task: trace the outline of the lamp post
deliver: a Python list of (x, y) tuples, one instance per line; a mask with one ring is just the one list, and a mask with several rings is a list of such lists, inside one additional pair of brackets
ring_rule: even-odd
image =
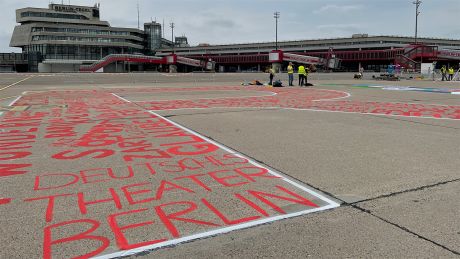
[(422, 3), (422, 1), (421, 0), (417, 0), (412, 3), (415, 5), (416, 5), (416, 15), (415, 32), (415, 44), (417, 44), (418, 25), (418, 17), (420, 13), (419, 10), (419, 8)]
[(174, 53), (174, 44), (175, 46), (174, 37), (174, 30), (175, 26), (174, 22), (172, 22), (170, 23), (170, 27), (172, 30), (171, 40), (172, 42), (172, 53)]
[(277, 51), (278, 49), (278, 20), (280, 17), (280, 11), (279, 13), (278, 11), (274, 13), (274, 17), (276, 21), (276, 44), (275, 42), (276, 46), (275, 45), (276, 49)]

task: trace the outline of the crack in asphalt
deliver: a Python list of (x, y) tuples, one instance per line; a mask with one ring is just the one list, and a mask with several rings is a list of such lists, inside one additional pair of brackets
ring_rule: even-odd
[(452, 253), (456, 255), (460, 255), (460, 252), (452, 249), (433, 240), (423, 236), (407, 228), (396, 223), (390, 221), (384, 218), (374, 214), (369, 210), (362, 208), (357, 205), (350, 205), (351, 207), (374, 217), (384, 222), (400, 229), (407, 233), (411, 234), (421, 239), (431, 243)]
[[(456, 255), (460, 255), (460, 252), (450, 248), (435, 241), (419, 234), (403, 226), (377, 215), (366, 209), (359, 206), (360, 203), (368, 202), (412, 192), (424, 190), (460, 181), (460, 178), (452, 180), (440, 182), (433, 184), (405, 190), (379, 196), (358, 201), (352, 203), (348, 203), (331, 193), (309, 183), (307, 183), (280, 170), (271, 166), (264, 162), (240, 151), (234, 149), (218, 141), (213, 138), (195, 130), (193, 130), (199, 134), (219, 143), (224, 146), (251, 159), (264, 166), (280, 173), (286, 177), (294, 180), (318, 191), (334, 199), (344, 207), (349, 207), (369, 215), (385, 223), (393, 226), (405, 232), (432, 244), (452, 253)], [(265, 109), (250, 109), (234, 111), (230, 111), (208, 112), (188, 114), (168, 115), (160, 115), (166, 118), (170, 118), (182, 116), (204, 115), (209, 114), (240, 113), (238, 112), (255, 112), (269, 110), (279, 110), (284, 108), (267, 108)], [(399, 118), (376, 116), (377, 117), (422, 125), (453, 129), (460, 129), (455, 127), (445, 126), (427, 123), (406, 120)], [(147, 118), (143, 116), (127, 118), (117, 118), (120, 120), (129, 120), (141, 118)], [(155, 250), (150, 250), (133, 256), (137, 257), (141, 257)], [(146, 111), (148, 110), (136, 103), (131, 103)], [(89, 120), (92, 121), (103, 121), (103, 119), (99, 120)], [(187, 243), (193, 242), (198, 240), (194, 240)]]
[(439, 186), (446, 185), (451, 183), (460, 182), (460, 178), (459, 178), (457, 179), (456, 179), (445, 181), (440, 182), (432, 184), (409, 189), (391, 193), (382, 195), (376, 197), (365, 199), (351, 203), (348, 204), (351, 205), (355, 205), (361, 203), (378, 200), (381, 199), (396, 196), (402, 194), (420, 191), (423, 190), (434, 188)]
[(236, 150), (218, 141), (213, 138), (202, 133), (194, 130), (195, 132), (220, 144), (255, 161), (260, 164), (266, 167), (274, 170), (278, 172), (288, 178), (292, 179), (324, 194), (339, 202), (342, 207), (350, 207), (365, 213), (397, 228), (403, 231), (423, 240), (431, 243), (456, 255), (460, 255), (460, 252), (452, 249), (435, 241), (421, 235), (405, 227), (372, 213), (371, 211), (360, 207), (358, 203), (369, 201), (400, 195), (406, 193), (418, 191), (427, 189), (451, 183), (460, 181), (460, 178), (453, 180), (441, 182), (435, 184), (423, 186), (402, 191), (389, 194), (383, 195), (377, 197), (359, 201), (357, 202), (349, 203), (339, 198), (333, 194), (309, 183), (305, 182), (282, 171), (274, 167), (269, 165), (263, 161), (238, 150)]
[[(218, 111), (212, 112), (214, 111), (208, 112), (193, 113), (183, 114), (161, 115), (162, 117), (169, 118), (177, 117), (182, 116), (204, 115), (215, 114), (221, 114), (234, 113), (251, 112), (255, 112), (271, 110), (281, 110), (284, 108), (273, 107), (275, 108), (269, 107), (266, 108), (252, 109), (248, 109), (233, 111)], [(228, 109), (228, 107), (223, 107), (223, 109)], [(159, 111), (153, 111), (156, 112), (161, 112), (161, 110)]]
[[(439, 128), (454, 129), (459, 130), (460, 128), (449, 126), (442, 125), (429, 123), (422, 122), (409, 120), (406, 120), (400, 117), (384, 116), (375, 116), (375, 117), (392, 120), (403, 122), (406, 122), (414, 124), (418, 124), (428, 126), (441, 127)], [(369, 115), (373, 116), (375, 115), (373, 115), (369, 114)], [(415, 116), (414, 118), (416, 118)]]

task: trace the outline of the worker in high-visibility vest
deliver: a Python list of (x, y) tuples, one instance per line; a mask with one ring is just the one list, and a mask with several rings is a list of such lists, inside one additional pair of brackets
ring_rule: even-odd
[(441, 69), (442, 79), (442, 81), (448, 80), (447, 75), (447, 69), (445, 65), (443, 65)]
[(307, 67), (305, 70), (305, 86), (308, 87), (308, 76), (310, 72), (310, 67)]
[(304, 66), (302, 65), (301, 64), (298, 68), (299, 84), (299, 86), (304, 86), (305, 82), (306, 74), (306, 70)]
[(449, 77), (449, 81), (452, 81), (453, 80), (454, 72), (454, 68), (452, 67), (451, 66), (448, 70)]
[(289, 86), (293, 86), (294, 74), (294, 69), (293, 64), (294, 63), (290, 62), (287, 68), (288, 75), (289, 81)]

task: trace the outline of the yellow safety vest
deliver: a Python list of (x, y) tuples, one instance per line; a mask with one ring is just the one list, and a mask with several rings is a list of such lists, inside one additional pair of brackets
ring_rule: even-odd
[(454, 69), (453, 68), (449, 68), (449, 70), (448, 70), (450, 75), (453, 75), (454, 73)]
[(293, 66), (288, 66), (287, 69), (288, 74), (293, 74), (294, 73), (294, 69)]
[(306, 71), (304, 66), (299, 66), (298, 71), (299, 76), (300, 74), (305, 75), (306, 75)]

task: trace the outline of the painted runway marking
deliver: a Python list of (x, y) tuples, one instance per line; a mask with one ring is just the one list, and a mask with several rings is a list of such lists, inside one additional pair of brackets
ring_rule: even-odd
[(0, 205), (10, 204), (8, 203), (10, 203), (12, 199), (8, 198), (0, 198)]
[[(276, 92), (278, 95), (246, 98), (245, 97), (204, 99), (188, 100), (169, 100), (145, 102), (133, 102), (142, 106), (146, 109), (155, 111), (174, 110), (206, 109), (215, 108), (252, 108), (293, 109), (309, 111), (316, 111), (350, 113), (381, 116), (400, 117), (405, 117), (427, 119), (460, 120), (460, 106), (450, 105), (425, 104), (417, 103), (389, 102), (375, 102), (343, 100), (351, 96), (349, 93), (335, 90), (313, 89), (278, 89), (254, 88), (244, 87), (239, 90), (248, 90), (271, 91)], [(152, 94), (163, 91), (161, 89), (147, 90), (138, 89), (132, 93), (139, 93)], [(186, 90), (179, 88), (173, 89), (164, 89), (165, 92), (175, 92), (179, 93)], [(204, 88), (197, 88), (196, 91), (204, 91)], [(223, 89), (221, 88), (206, 88), (210, 90)], [(237, 88), (227, 88), (230, 89), (239, 89)]]
[[(162, 110), (173, 109), (253, 108), (262, 109), (285, 109), (411, 117), (460, 120), (460, 107), (398, 103), (347, 101), (350, 94), (342, 91), (314, 89), (276, 89), (240, 87), (198, 87), (188, 88), (115, 89), (114, 93), (109, 90), (76, 90), (29, 92), (13, 101), (11, 105), (33, 107), (26, 111), (7, 111), (0, 119), (0, 177), (7, 188), (0, 188), (0, 198), (2, 221), (7, 226), (4, 237), (14, 242), (0, 251), (0, 257), (10, 258), (19, 247), (25, 257), (90, 257), (109, 258), (128, 255), (301, 215), (334, 208), (340, 205), (329, 198), (229, 148), (203, 136), (152, 111), (152, 107)], [(245, 90), (277, 93), (271, 96), (181, 100), (141, 103), (129, 101), (131, 95), (154, 95), (158, 93), (205, 92), (212, 90)]]
[(18, 84), (25, 81), (30, 79), (36, 76), (33, 75), (31, 76), (30, 76), (26, 78), (11, 84), (2, 88), (0, 88), (0, 91), (5, 90)]
[[(0, 257), (12, 256), (19, 247), (25, 257), (91, 257), (110, 258), (128, 255), (279, 220), (338, 207), (338, 203), (311, 189), (224, 146), (155, 113), (146, 111), (122, 96), (94, 90), (81, 91), (54, 91), (26, 94), (15, 105), (38, 107), (25, 112), (7, 112), (0, 120), (0, 148), (7, 148), (6, 152), (0, 152), (0, 178), (8, 181), (8, 188), (1, 188), (1, 195), (15, 200), (14, 206), (0, 207), (2, 216), (15, 230), (5, 231), (13, 245), (1, 249)], [(30, 159), (38, 151), (43, 159), (38, 160)], [(26, 222), (23, 215), (30, 215)]]

